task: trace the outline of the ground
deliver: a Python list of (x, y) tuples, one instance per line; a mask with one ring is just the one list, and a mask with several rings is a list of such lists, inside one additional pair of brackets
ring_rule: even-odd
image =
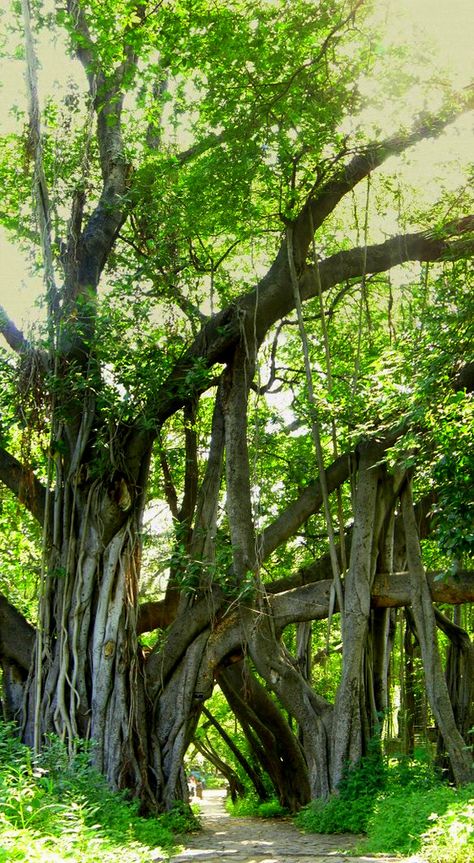
[[(305, 834), (299, 831), (291, 819), (231, 818), (224, 809), (224, 792), (220, 790), (205, 790), (202, 799), (197, 801), (202, 813), (203, 831), (183, 838), (184, 850), (171, 858), (172, 863), (221, 863), (227, 861), (234, 863), (370, 863), (423, 863), (422, 858), (414, 857), (404, 861), (394, 857), (355, 857), (350, 854), (359, 839), (352, 835), (327, 835)], [(166, 858), (155, 858), (156, 861)]]

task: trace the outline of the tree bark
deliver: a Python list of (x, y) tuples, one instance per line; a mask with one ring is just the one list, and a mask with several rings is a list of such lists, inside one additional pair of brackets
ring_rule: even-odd
[(371, 589), (375, 572), (374, 547), (374, 527), (376, 520), (377, 493), (380, 480), (380, 471), (373, 466), (376, 460), (373, 452), (366, 448), (362, 450), (359, 467), (354, 512), (355, 517), (349, 569), (344, 584), (345, 603), (343, 633), (343, 658), (342, 677), (336, 698), (331, 771), (331, 788), (338, 788), (346, 762), (355, 763), (364, 753), (365, 736), (367, 732), (364, 714), (365, 691), (363, 680), (363, 662), (369, 622)]
[[(250, 744), (255, 754), (270, 777), (281, 805), (291, 811), (295, 811), (310, 800), (310, 792), (306, 764), (302, 749), (275, 703), (271, 699), (246, 665), (242, 662), (233, 664), (221, 672), (218, 679), (222, 689), (247, 735)], [(262, 785), (262, 792), (266, 795)], [(249, 733), (250, 727), (253, 733)]]
[(465, 741), (467, 746), (472, 746), (474, 739), (474, 647), (467, 632), (460, 626), (448, 619), (445, 615), (435, 608), (435, 617), (437, 625), (449, 638), (446, 666), (446, 679), (456, 724)]
[(258, 610), (241, 608), (241, 619), (250, 655), (257, 670), (277, 695), (282, 705), (298, 722), (308, 770), (311, 796), (316, 797), (328, 796), (329, 791), (329, 754), (331, 733), (332, 707), (326, 700), (320, 697), (304, 679), (296, 666), (296, 662), (283, 647), (276, 635), (270, 608)]
[(408, 482), (401, 496), (401, 503), (406, 536), (407, 555), (411, 584), (411, 606), (422, 656), (426, 689), (432, 711), (442, 735), (449, 757), (456, 783), (461, 784), (474, 781), (474, 770), (472, 758), (457, 727), (441, 663), (437, 640), (435, 615), (422, 561), (411, 491), (411, 486)]

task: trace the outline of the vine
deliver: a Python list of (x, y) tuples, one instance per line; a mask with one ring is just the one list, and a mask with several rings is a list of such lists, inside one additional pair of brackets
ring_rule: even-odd
[(333, 526), (329, 503), (329, 497), (321, 439), (321, 433), (314, 391), (313, 379), (309, 357), (308, 341), (303, 317), (301, 300), (294, 258), (293, 241), (293, 227), (288, 224), (286, 233), (290, 278), (292, 286), (299, 329), (303, 350), (305, 370), (311, 414), (311, 429), (316, 455), (326, 523), (328, 533), (330, 557), (335, 591), (342, 616), (343, 614), (344, 602), (342, 584)]
[[(54, 349), (56, 332), (55, 323), (58, 305), (58, 294), (55, 282), (51, 237), (51, 217), (47, 184), (44, 170), (40, 112), (38, 93), (37, 66), (31, 23), (30, 9), (28, 0), (21, 0), (24, 27), (27, 79), (30, 145), (34, 155), (34, 180), (37, 216), (43, 255), (43, 269), (47, 296), (50, 350), (54, 351), (57, 367), (57, 353)], [(53, 450), (55, 437), (54, 400), (53, 394), (51, 406), (51, 428), (47, 462), (46, 495), (43, 526), (39, 592), (39, 607), (35, 653), (35, 678), (34, 749), (38, 753), (41, 747), (40, 732), (40, 717), (42, 678), (44, 611), (46, 589), (47, 551), (49, 542), (51, 489), (53, 470)]]

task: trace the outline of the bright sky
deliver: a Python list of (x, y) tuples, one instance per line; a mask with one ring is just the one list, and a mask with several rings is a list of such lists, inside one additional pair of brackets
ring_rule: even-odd
[[(383, 21), (389, 40), (412, 46), (414, 54), (420, 56), (420, 39), (428, 39), (432, 46), (426, 61), (437, 58), (442, 77), (448, 70), (450, 78), (457, 88), (465, 88), (474, 76), (474, 0), (380, 0), (375, 3), (377, 14)], [(20, 327), (27, 326), (27, 322), (36, 318), (38, 313), (33, 305), (42, 289), (41, 279), (31, 276), (27, 262), (8, 241), (5, 233), (0, 228), (0, 302)], [(473, 158), (471, 120), (465, 118), (446, 139), (444, 156), (438, 144), (427, 144), (427, 149), (414, 157), (416, 167), (410, 167), (423, 184), (423, 175), (429, 180), (430, 167), (434, 160), (442, 159), (452, 154), (466, 159)], [(14, 128), (14, 121), (10, 113), (11, 105), (24, 102), (24, 87), (22, 62), (9, 60), (0, 62), (1, 104), (0, 129), (4, 132)], [(56, 78), (65, 78), (74, 73), (75, 65), (66, 60), (59, 47), (49, 46), (46, 58), (42, 56), (42, 70), (40, 74), (40, 88), (43, 95), (51, 89)]]

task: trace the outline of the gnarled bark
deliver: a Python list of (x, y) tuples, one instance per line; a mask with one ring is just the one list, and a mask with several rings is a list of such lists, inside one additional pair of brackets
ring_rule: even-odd
[(460, 784), (474, 781), (474, 770), (472, 758), (457, 727), (441, 663), (437, 640), (435, 615), (422, 561), (412, 499), (410, 482), (406, 484), (401, 496), (401, 501), (406, 537), (407, 556), (411, 582), (411, 607), (416, 627), (424, 667), (426, 688), (431, 708), (449, 755), (455, 781)]
[[(281, 805), (293, 812), (310, 800), (310, 788), (304, 753), (288, 724), (275, 704), (244, 662), (240, 662), (231, 665), (221, 671), (218, 678), (220, 686), (233, 710), (240, 722), (254, 754), (270, 777)], [(263, 784), (259, 796), (266, 796)]]

